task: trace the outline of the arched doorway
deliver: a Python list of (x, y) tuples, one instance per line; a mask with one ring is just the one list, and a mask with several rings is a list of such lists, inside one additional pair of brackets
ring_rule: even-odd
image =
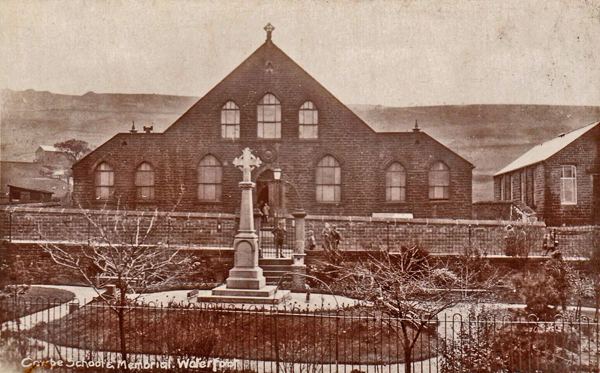
[[(267, 169), (258, 175), (256, 182), (256, 204), (264, 213), (264, 205), (268, 203), (269, 209), (269, 215), (261, 220), (258, 231), (259, 238), (260, 254), (262, 258), (277, 258), (282, 256), (288, 258), (292, 255), (295, 236), (293, 219), (286, 218), (285, 188), (283, 180), (275, 180), (273, 170)], [(275, 236), (280, 234), (284, 236), (278, 240)], [(278, 229), (283, 231), (277, 232)]]
[(263, 206), (265, 203), (269, 205), (270, 209), (270, 216), (285, 216), (286, 212), (285, 207), (285, 189), (282, 182), (274, 179), (274, 175), (273, 170), (267, 169), (258, 176), (256, 182), (256, 202), (258, 206)]

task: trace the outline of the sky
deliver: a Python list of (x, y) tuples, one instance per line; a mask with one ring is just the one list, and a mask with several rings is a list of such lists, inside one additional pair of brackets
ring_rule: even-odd
[(101, 93), (149, 93), (196, 96), (204, 95), (265, 41), (264, 26), (269, 22), (275, 26), (272, 41), (343, 102), (350, 104), (369, 104), (389, 106), (496, 104), (600, 105), (600, 0), (510, 0), (469, 1), (465, 0), (375, 1), (183, 1), (171, 0), (149, 1), (38, 1), (0, 0), (0, 89), (49, 91), (55, 93), (80, 95), (90, 91)]

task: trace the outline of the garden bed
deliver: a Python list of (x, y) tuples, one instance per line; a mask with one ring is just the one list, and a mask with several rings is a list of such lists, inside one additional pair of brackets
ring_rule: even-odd
[[(388, 364), (405, 362), (398, 321), (385, 316), (375, 318), (366, 311), (354, 310), (323, 312), (275, 312), (253, 308), (247, 310), (167, 308), (142, 306), (131, 308), (125, 319), (128, 353), (157, 354), (167, 354), (177, 356), (217, 357), (221, 358), (308, 363), (371, 364)], [(31, 337), (64, 346), (93, 350), (119, 351), (119, 331), (117, 314), (100, 303), (88, 305), (58, 320), (34, 327), (30, 333)], [(413, 353), (413, 360), (421, 360), (434, 356), (437, 343), (434, 326), (420, 335)]]

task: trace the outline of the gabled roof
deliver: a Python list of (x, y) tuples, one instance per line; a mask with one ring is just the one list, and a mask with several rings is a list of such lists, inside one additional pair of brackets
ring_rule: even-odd
[[(272, 61), (276, 66), (282, 64), (287, 66), (286, 76), (295, 77), (299, 76), (315, 84), (324, 93), (333, 99), (369, 131), (375, 134), (375, 130), (365, 122), (355, 113), (343, 103), (334, 95), (322, 85), (276, 45), (272, 40), (268, 39), (246, 59), (242, 62), (213, 88), (193, 105), (162, 133), (167, 133), (177, 126), (178, 122), (197, 109), (200, 104), (215, 91), (219, 89), (221, 86), (240, 79), (246, 75), (243, 74), (249, 70), (256, 70), (259, 65), (261, 70), (264, 70), (264, 61)], [(250, 94), (256, 87), (268, 85), (270, 81), (266, 81), (260, 78), (260, 74), (253, 74), (256, 80), (255, 86), (245, 86), (237, 87), (237, 89), (245, 90)]]
[(544, 161), (557, 153), (599, 124), (600, 122), (595, 122), (584, 127), (573, 131), (566, 134), (562, 134), (558, 137), (543, 143), (534, 147), (528, 151), (498, 172), (493, 176), (497, 176), (503, 174), (531, 165)]

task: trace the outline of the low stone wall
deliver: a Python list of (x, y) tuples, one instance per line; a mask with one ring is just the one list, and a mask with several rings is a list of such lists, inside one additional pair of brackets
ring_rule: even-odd
[[(136, 211), (114, 211), (13, 207), (0, 210), (0, 237), (13, 242), (22, 241), (99, 242), (103, 240), (98, 227), (102, 227), (107, 240), (131, 242), (142, 240), (149, 244), (161, 244), (167, 247), (187, 248), (204, 247), (231, 248), (236, 231), (238, 222), (235, 215), (212, 213), (159, 213)], [(402, 246), (409, 246), (416, 243), (431, 253), (458, 254), (469, 248), (478, 248), (488, 255), (504, 255), (506, 250), (506, 225), (511, 224), (517, 232), (524, 231), (529, 255), (543, 255), (543, 237), (546, 227), (542, 222), (528, 223), (509, 221), (433, 219), (396, 219), (360, 217), (307, 215), (306, 232), (313, 230), (318, 249), (324, 241), (322, 233), (326, 223), (337, 226), (342, 236), (340, 245), (342, 250), (397, 250)], [(600, 227), (596, 226), (578, 227), (556, 227), (559, 248), (566, 257), (584, 257), (588, 255), (592, 246), (600, 241)], [(144, 238), (144, 234), (152, 224), (151, 234)], [(115, 224), (119, 227), (119, 236), (115, 235)]]
[(235, 215), (214, 213), (196, 213), (132, 211), (112, 211), (72, 209), (57, 209), (22, 207), (13, 207), (0, 211), (0, 237), (12, 241), (40, 241), (81, 242), (142, 242), (152, 244), (161, 243), (168, 246), (183, 247), (230, 247), (237, 230), (237, 221)]
[[(7, 276), (10, 282), (17, 283), (66, 285), (87, 285), (78, 272), (55, 263), (49, 254), (39, 244), (31, 243), (21, 243), (0, 241), (0, 260), (9, 267), (2, 275)], [(234, 264), (234, 255), (233, 249), (193, 249), (186, 248), (178, 250), (178, 259), (189, 258), (189, 264), (181, 269), (181, 276), (170, 287), (174, 288), (209, 289), (224, 282)], [(79, 245), (59, 244), (60, 248), (67, 251), (78, 250)]]

